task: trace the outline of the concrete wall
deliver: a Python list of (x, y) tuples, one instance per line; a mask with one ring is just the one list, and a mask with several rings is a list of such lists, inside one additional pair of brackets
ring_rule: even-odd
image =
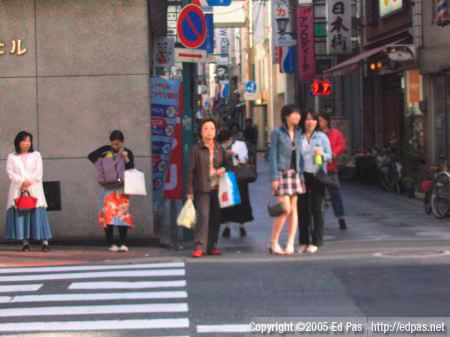
[[(8, 44), (11, 40), (21, 38), (28, 52), (21, 56), (9, 54), (10, 46), (5, 46), (5, 55), (0, 56), (0, 99), (1, 103), (0, 132), (0, 196), (5, 204), (9, 182), (4, 169), (6, 155), (13, 151), (13, 140), (16, 133), (23, 129), (29, 130), (35, 137), (35, 147), (41, 152), (44, 159), (44, 180), (61, 181), (62, 211), (48, 212), (55, 237), (103, 236), (103, 232), (96, 226), (96, 218), (100, 188), (96, 183), (94, 166), (86, 159), (87, 154), (97, 147), (109, 143), (109, 132), (116, 128), (124, 131), (126, 146), (133, 150), (136, 157), (136, 166), (147, 174), (147, 190), (151, 192), (151, 155), (149, 117), (150, 111), (149, 84), (149, 20), (146, 0), (15, 0), (0, 2), (0, 40)], [(132, 211), (138, 228), (130, 235), (138, 237), (148, 237), (152, 231), (152, 209), (151, 196), (132, 199)], [(0, 231), (5, 226), (1, 220)]]

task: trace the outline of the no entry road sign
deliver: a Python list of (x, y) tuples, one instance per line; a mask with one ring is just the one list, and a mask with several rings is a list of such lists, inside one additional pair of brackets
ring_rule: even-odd
[(181, 43), (184, 47), (194, 49), (200, 47), (204, 43), (207, 33), (206, 22), (205, 17), (200, 7), (193, 4), (191, 4), (184, 7), (181, 12), (177, 24), (177, 33)]

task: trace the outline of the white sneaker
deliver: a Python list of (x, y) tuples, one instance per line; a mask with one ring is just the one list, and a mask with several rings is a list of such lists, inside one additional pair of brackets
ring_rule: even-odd
[(121, 245), (120, 248), (118, 248), (120, 252), (128, 252), (129, 249), (128, 248), (126, 245)]
[(119, 252), (120, 249), (119, 248), (117, 245), (114, 244), (109, 247), (109, 251), (114, 252)]
[(300, 245), (297, 250), (298, 253), (301, 254), (305, 253), (308, 246), (306, 245)]
[(318, 248), (317, 246), (313, 245), (309, 245), (306, 250), (306, 252), (310, 253), (314, 253), (317, 252)]

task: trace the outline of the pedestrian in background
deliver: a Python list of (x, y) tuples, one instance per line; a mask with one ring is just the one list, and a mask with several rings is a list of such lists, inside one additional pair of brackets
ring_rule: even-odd
[[(15, 152), (9, 154), (7, 160), (6, 168), (8, 176), (10, 180), (9, 194), (7, 204), (6, 237), (10, 239), (22, 240), (22, 251), (30, 251), (29, 239), (38, 240), (42, 240), (42, 251), (49, 252), (49, 245), (48, 240), (52, 238), (52, 235), (46, 211), (47, 205), (43, 187), (43, 164), (41, 154), (33, 149), (33, 136), (29, 133), (25, 131), (21, 131), (16, 136), (14, 142)], [(31, 196), (37, 199), (36, 208), (30, 211), (24, 211), (18, 210), (15, 206), (15, 199), (21, 196), (22, 193), (27, 193)]]
[(238, 123), (232, 123), (230, 126), (231, 136), (232, 134), (233, 139), (238, 140), (244, 140), (244, 137), (240, 127)]
[[(294, 254), (294, 243), (298, 225), (297, 196), (305, 192), (303, 181), (303, 158), (301, 152), (301, 134), (298, 128), (301, 118), (300, 108), (294, 105), (285, 105), (281, 111), (281, 117), (282, 125), (272, 131), (271, 137), (270, 154), (270, 175), (272, 183), (272, 189), (279, 202), (283, 202), (284, 213), (274, 219), (270, 247), (270, 252), (277, 255), (290, 255)], [(288, 222), (288, 236), (285, 251), (279, 246), (279, 238), (286, 219)]]
[[(129, 196), (124, 194), (123, 186), (104, 186), (100, 198), (100, 209), (98, 215), (98, 225), (104, 228), (109, 251), (114, 252), (127, 252), (128, 248), (126, 245), (128, 228), (134, 228), (133, 220), (130, 211)], [(134, 156), (132, 151), (124, 147), (124, 134), (119, 130), (114, 130), (109, 137), (111, 144), (100, 147), (88, 155), (88, 159), (93, 163), (102, 158), (112, 158), (117, 162), (123, 159), (125, 163), (124, 170), (135, 168), (134, 161)], [(119, 235), (119, 240), (117, 245), (114, 240), (114, 226), (118, 229)]]
[[(229, 238), (231, 234), (230, 226), (230, 222), (239, 223), (239, 231), (241, 237), (245, 237), (247, 234), (244, 223), (254, 221), (249, 192), (248, 183), (238, 181), (238, 185), (241, 199), (241, 204), (232, 207), (228, 207), (221, 210), (221, 223), (226, 224), (222, 234), (223, 238)], [(230, 130), (225, 129), (221, 130), (217, 138), (218, 142), (222, 145), (226, 152), (227, 156), (227, 163), (226, 168), (231, 171), (240, 165), (244, 165), (248, 163), (248, 150), (245, 142), (233, 139)]]
[(245, 140), (247, 144), (247, 146), (249, 153), (249, 162), (254, 165), (256, 166), (257, 164), (257, 149), (258, 133), (257, 129), (252, 123), (252, 119), (248, 118), (245, 121), (245, 128), (243, 134)]
[(298, 251), (300, 253), (315, 253), (323, 243), (323, 216), (322, 207), (325, 194), (325, 188), (314, 175), (322, 168), (327, 173), (327, 163), (331, 161), (332, 157), (330, 145), (328, 138), (324, 133), (318, 130), (318, 116), (310, 111), (303, 111), (301, 126), (302, 132), (301, 141), (301, 152), (304, 159), (304, 175), (306, 187), (306, 193), (298, 197), (299, 224), (300, 226), (299, 239), (300, 245)]
[(219, 177), (223, 177), (225, 173), (226, 157), (225, 152), (221, 145), (215, 141), (217, 129), (215, 121), (209, 117), (200, 122), (199, 129), (200, 143), (193, 145), (189, 158), (187, 177), (187, 198), (194, 201), (197, 214), (197, 221), (195, 229), (195, 247), (192, 253), (192, 257), (201, 257), (206, 253), (212, 255), (221, 255), (221, 251), (217, 247), (219, 232), (221, 213), (218, 196)]
[[(334, 179), (338, 181), (338, 159), (346, 150), (346, 143), (343, 134), (337, 129), (331, 127), (331, 119), (328, 113), (319, 113), (319, 123), (321, 131), (327, 135), (330, 143), (332, 154), (332, 161), (328, 163), (327, 170), (329, 175), (334, 177)], [(347, 227), (345, 220), (345, 213), (341, 194), (339, 187), (326, 187), (330, 195), (334, 213), (336, 218), (338, 218), (339, 226), (341, 230), (345, 230)]]

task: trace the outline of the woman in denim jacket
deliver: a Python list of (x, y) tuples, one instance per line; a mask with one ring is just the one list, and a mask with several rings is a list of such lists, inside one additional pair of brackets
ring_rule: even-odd
[[(271, 137), (270, 158), (270, 173), (272, 184), (272, 190), (277, 197), (278, 201), (283, 203), (285, 212), (274, 220), (270, 248), (270, 252), (279, 255), (292, 255), (294, 252), (294, 245), (295, 237), (298, 225), (297, 195), (305, 192), (303, 180), (303, 160), (300, 149), (301, 133), (299, 132), (298, 125), (301, 119), (300, 108), (294, 105), (287, 105), (282, 108), (281, 113), (282, 126), (273, 130)], [(280, 233), (286, 220), (288, 220), (288, 237), (285, 251), (280, 247), (279, 242)]]
[(318, 131), (318, 116), (309, 111), (302, 113), (301, 122), (302, 133), (300, 143), (301, 151), (304, 161), (304, 174), (306, 189), (306, 193), (298, 197), (298, 205), (300, 234), (299, 239), (300, 245), (298, 251), (300, 253), (315, 253), (323, 242), (323, 217), (322, 208), (325, 190), (323, 185), (315, 178), (315, 174), (322, 168), (327, 173), (327, 163), (332, 160), (332, 154), (330, 144), (328, 138), (325, 133)]

